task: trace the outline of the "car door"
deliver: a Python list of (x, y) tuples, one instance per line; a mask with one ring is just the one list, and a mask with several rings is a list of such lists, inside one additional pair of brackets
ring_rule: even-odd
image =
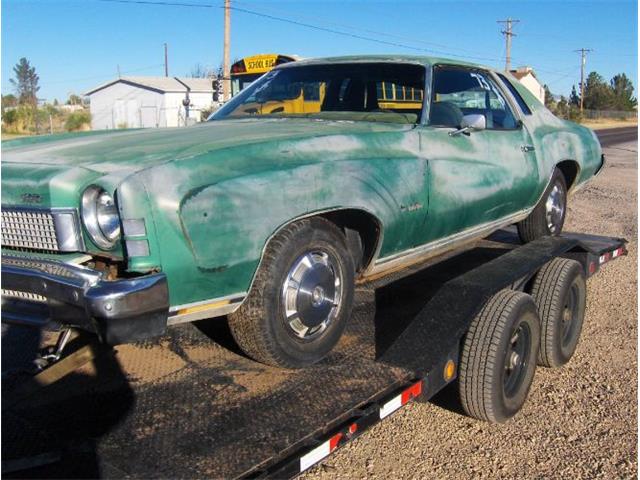
[[(432, 90), (428, 123), (420, 128), (421, 148), (429, 163), (429, 208), (425, 232), (425, 243), (453, 235), (480, 226), (499, 221), (520, 211), (527, 203), (534, 189), (529, 180), (530, 176), (537, 177), (536, 165), (531, 152), (525, 152), (528, 138), (528, 134), (514, 113), (511, 106), (488, 73), (478, 69), (447, 65), (433, 67)], [(460, 128), (463, 116), (472, 114), (485, 115), (486, 129), (462, 133), (454, 133)]]

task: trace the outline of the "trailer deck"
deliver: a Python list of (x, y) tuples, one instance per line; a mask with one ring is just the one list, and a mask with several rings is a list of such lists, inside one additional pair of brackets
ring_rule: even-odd
[[(519, 246), (512, 231), (501, 231), (478, 245), (422, 270), (415, 268), (358, 287), (352, 318), (338, 347), (322, 362), (304, 370), (288, 371), (256, 363), (240, 354), (224, 321), (210, 320), (175, 327), (158, 340), (100, 350), (94, 361), (23, 399), (11, 396), (32, 378), (15, 372), (29, 365), (43, 340), (37, 331), (3, 325), (2, 340), (3, 384), (2, 467), (3, 477), (232, 477), (293, 476), (326, 457), (333, 450), (415, 398), (428, 399), (455, 378), (460, 341), (477, 310), (497, 290), (525, 283), (540, 266), (558, 255), (580, 260), (589, 276), (597, 272), (601, 264), (626, 253), (623, 239), (569, 233)], [(83, 345), (84, 336), (74, 339), (76, 349)]]

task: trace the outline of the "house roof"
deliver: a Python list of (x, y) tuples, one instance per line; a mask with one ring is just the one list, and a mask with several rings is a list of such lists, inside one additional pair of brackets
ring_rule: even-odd
[(175, 92), (186, 92), (188, 87), (191, 92), (208, 93), (213, 93), (212, 79), (200, 78), (176, 77), (135, 76), (125, 76), (102, 84), (86, 92), (84, 95), (88, 96), (99, 91), (109, 87), (117, 83), (122, 83), (162, 93)]

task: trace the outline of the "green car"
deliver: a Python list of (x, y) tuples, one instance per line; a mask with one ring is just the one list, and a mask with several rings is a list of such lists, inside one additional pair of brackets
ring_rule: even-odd
[(569, 195), (602, 170), (604, 159), (597, 137), (587, 128), (556, 118), (510, 75), (481, 66), (435, 58), (400, 56), (317, 58), (282, 65), (267, 73), (213, 114), (209, 121), (189, 128), (90, 132), (7, 141), (2, 143), (2, 321), (44, 327), (75, 327), (93, 332), (110, 345), (162, 334), (169, 325), (225, 315), (238, 345), (255, 360), (287, 367), (301, 367), (321, 360), (337, 344), (351, 313), (355, 285), (444, 254), (514, 223), (523, 242), (561, 233)]

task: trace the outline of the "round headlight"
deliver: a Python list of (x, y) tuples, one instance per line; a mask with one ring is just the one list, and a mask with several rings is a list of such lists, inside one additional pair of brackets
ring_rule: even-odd
[(91, 238), (100, 248), (109, 249), (113, 247), (120, 236), (120, 221), (116, 205), (112, 196), (106, 191), (100, 187), (96, 186), (90, 186), (84, 192), (82, 196), (82, 220)]

